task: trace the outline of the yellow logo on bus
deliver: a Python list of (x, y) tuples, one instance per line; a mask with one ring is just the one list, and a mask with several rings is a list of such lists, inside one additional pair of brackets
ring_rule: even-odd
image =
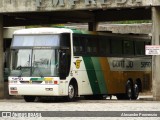
[(52, 78), (44, 78), (46, 82), (47, 81), (52, 81), (54, 79)]
[(82, 60), (76, 60), (75, 64), (77, 69), (81, 68), (80, 67), (80, 64)]

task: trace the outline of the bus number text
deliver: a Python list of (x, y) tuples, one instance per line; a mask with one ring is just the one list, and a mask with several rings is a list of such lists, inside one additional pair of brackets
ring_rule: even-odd
[(141, 62), (141, 68), (151, 67), (151, 62)]

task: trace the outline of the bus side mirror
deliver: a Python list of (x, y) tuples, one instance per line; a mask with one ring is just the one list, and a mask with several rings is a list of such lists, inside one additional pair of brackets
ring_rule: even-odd
[(66, 79), (67, 75), (67, 63), (68, 59), (67, 61), (66, 51), (60, 51), (59, 64), (59, 71), (60, 79)]

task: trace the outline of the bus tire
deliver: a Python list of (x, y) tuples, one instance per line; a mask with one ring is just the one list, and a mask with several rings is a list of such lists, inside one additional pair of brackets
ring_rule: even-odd
[(117, 94), (116, 96), (118, 100), (128, 100), (132, 99), (133, 91), (132, 83), (129, 79), (126, 84), (126, 92), (121, 94)]
[(132, 99), (135, 100), (138, 98), (139, 94), (139, 85), (136, 83), (138, 82), (136, 82), (133, 87), (133, 90)]
[(75, 83), (73, 82), (71, 82), (68, 87), (68, 96), (66, 98), (67, 101), (75, 101), (77, 96), (77, 88)]
[(35, 96), (24, 96), (24, 100), (27, 102), (34, 102), (36, 98)]
[(127, 100), (131, 100), (133, 94), (133, 90), (132, 83), (130, 80), (128, 80), (126, 86), (126, 92), (125, 97), (126, 95), (125, 99)]

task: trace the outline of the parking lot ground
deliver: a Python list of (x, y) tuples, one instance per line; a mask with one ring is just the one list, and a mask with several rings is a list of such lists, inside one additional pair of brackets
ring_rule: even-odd
[[(53, 117), (49, 117), (35, 118), (38, 120), (52, 120), (56, 119), (57, 120), (61, 119), (72, 120), (78, 119), (82, 120), (87, 119), (98, 120), (96, 119), (105, 120), (103, 119), (110, 120), (137, 120), (135, 119), (144, 120), (160, 120), (160, 117), (150, 117), (152, 116), (146, 117), (142, 117), (128, 116), (130, 117), (122, 116), (115, 116), (119, 112), (126, 113), (130, 112), (132, 113), (136, 112), (140, 113), (144, 111), (145, 112), (150, 112), (155, 111), (159, 116), (160, 110), (160, 101), (153, 101), (152, 96), (140, 96), (138, 100), (118, 100), (114, 97), (112, 97), (111, 101), (108, 97), (106, 100), (88, 100), (80, 99), (74, 102), (53, 101), (52, 100), (48, 101), (28, 102), (29, 103), (26, 102), (22, 99), (1, 99), (0, 102), (0, 110), (1, 112), (6, 111), (13, 111), (11, 112), (17, 111), (21, 112), (30, 111), (36, 111), (34, 112), (42, 111), (47, 112), (44, 114), (48, 115), (53, 112), (58, 111), (60, 115), (58, 118), (53, 116), (54, 112), (51, 116)], [(23, 117), (17, 118), (4, 118), (4, 116), (1, 120), (20, 119), (20, 120), (24, 119), (29, 120), (34, 118), (21, 118)], [(84, 116), (79, 117), (75, 117), (76, 111), (81, 111)], [(63, 114), (64, 113), (69, 114), (66, 112), (70, 112), (68, 117)], [(99, 118), (101, 112), (106, 112), (100, 117)], [(107, 117), (106, 114), (110, 114)], [(91, 117), (86, 117), (87, 115)], [(60, 117), (61, 115), (64, 117)], [(89, 113), (92, 112), (93, 110), (93, 113)], [(76, 113), (78, 114), (80, 114), (80, 113)]]

